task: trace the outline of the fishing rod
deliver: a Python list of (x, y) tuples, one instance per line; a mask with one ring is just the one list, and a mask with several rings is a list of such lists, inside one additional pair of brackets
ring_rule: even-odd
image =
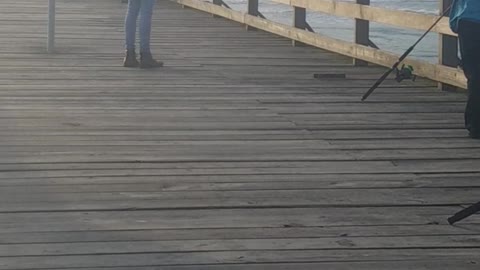
[[(427, 34), (431, 32), (436, 25), (442, 20), (444, 16), (446, 16), (448, 12), (452, 9), (452, 5), (446, 9), (443, 13), (425, 33), (406, 51), (391, 68), (382, 75), (376, 82), (363, 96), (361, 100), (363, 101), (367, 99), (383, 82), (393, 71), (397, 70), (397, 77), (401, 76), (401, 74), (405, 72), (404, 67), (401, 68), (401, 70), (398, 70), (398, 67), (405, 59), (415, 48), (426, 36)], [(406, 72), (410, 72), (414, 70), (410, 66), (410, 71), (407, 70)]]

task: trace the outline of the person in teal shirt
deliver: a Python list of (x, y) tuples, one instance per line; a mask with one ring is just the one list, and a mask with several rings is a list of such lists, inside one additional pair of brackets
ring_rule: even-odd
[(468, 99), (465, 111), (465, 126), (471, 138), (480, 139), (480, 0), (455, 0), (453, 4), (450, 16), (450, 25), (453, 31), (459, 35), (460, 52), (462, 60), (462, 66), (468, 81)]

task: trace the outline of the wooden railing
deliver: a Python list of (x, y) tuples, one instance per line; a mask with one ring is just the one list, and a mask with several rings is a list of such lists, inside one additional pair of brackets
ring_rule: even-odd
[[(248, 0), (248, 12), (243, 12), (232, 10), (220, 0), (215, 0), (211, 3), (200, 0), (174, 0), (183, 5), (200, 10), (244, 24), (249, 27), (273, 33), (290, 39), (294, 41), (352, 57), (355, 65), (365, 65), (369, 63), (390, 67), (398, 60), (399, 55), (384, 51), (375, 46), (369, 37), (369, 23), (374, 22), (399, 27), (426, 31), (440, 16), (393, 10), (370, 6), (370, 0), (356, 0), (356, 3), (343, 2), (332, 0), (269, 0), (291, 6), (295, 10), (292, 26), (271, 21), (265, 18), (258, 10), (258, 0)], [(466, 88), (466, 79), (462, 71), (457, 68), (458, 60), (458, 49), (456, 35), (449, 29), (448, 18), (443, 18), (433, 31), (440, 34), (439, 43), (439, 63), (435, 64), (424, 61), (408, 58), (405, 63), (413, 66), (417, 75), (439, 82), (441, 86), (445, 90), (456, 87)], [(332, 15), (355, 19), (355, 43), (324, 36), (313, 32), (306, 19), (306, 10), (320, 12)], [(450, 5), (452, 0), (439, 0), (440, 10), (446, 10)]]

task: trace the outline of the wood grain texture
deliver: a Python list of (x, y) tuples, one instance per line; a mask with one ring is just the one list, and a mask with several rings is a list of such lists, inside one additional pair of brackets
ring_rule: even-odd
[[(377, 66), (354, 67), (349, 58), (308, 46), (292, 47), (290, 39), (259, 31), (246, 31), (240, 24), (182, 7), (174, 2), (160, 1), (155, 11), (152, 50), (167, 66), (157, 70), (122, 69), (124, 4), (119, 0), (57, 0), (57, 54), (45, 54), (47, 0), (1, 0), (0, 5), (0, 206), (0, 269), (117, 270), (302, 270), (325, 269), (348, 270), (451, 270), (478, 269), (480, 248), (480, 217), (474, 216), (454, 227), (447, 225), (446, 218), (463, 207), (480, 199), (480, 143), (467, 138), (462, 126), (465, 95), (440, 92), (435, 83), (425, 79), (398, 84), (390, 77), (366, 104), (359, 98), (384, 70)], [(313, 74), (345, 73), (344, 79), (314, 79)]]

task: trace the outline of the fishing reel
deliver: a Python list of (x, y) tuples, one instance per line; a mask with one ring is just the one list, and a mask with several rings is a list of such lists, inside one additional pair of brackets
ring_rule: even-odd
[(417, 76), (412, 72), (414, 72), (414, 68), (410, 65), (406, 66), (405, 65), (404, 63), (400, 69), (396, 68), (395, 70), (396, 72), (396, 76), (395, 80), (400, 83), (401, 82), (404, 80), (410, 80), (415, 81)]
[(383, 74), (362, 97), (361, 100), (364, 101), (372, 94), (374, 90), (378, 88), (383, 81), (388, 78), (389, 75), (394, 71), (396, 71), (396, 81), (400, 82), (406, 79), (410, 79), (415, 82), (416, 77), (413, 73), (413, 66), (407, 66), (403, 65), (401, 69), (398, 69), (398, 67), (415, 48), (427, 35), (437, 25), (451, 10), (453, 5), (451, 5), (444, 10), (442, 15), (438, 17), (438, 18), (434, 23), (415, 43), (406, 51), (401, 55), (397, 62), (394, 63), (392, 67)]

